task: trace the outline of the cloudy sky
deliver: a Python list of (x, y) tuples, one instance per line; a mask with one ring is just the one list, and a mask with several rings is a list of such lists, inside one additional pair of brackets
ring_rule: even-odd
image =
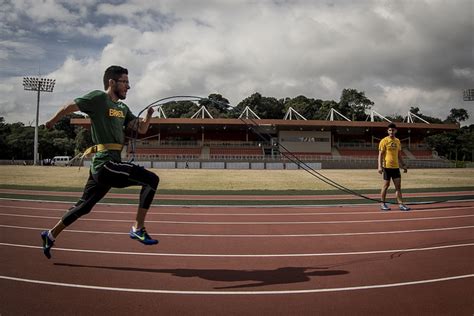
[(463, 102), (462, 89), (474, 88), (474, 9), (472, 0), (373, 0), (352, 1), (346, 0), (251, 0), (180, 0), (112, 0), (108, 1), (86, 0), (0, 0), (0, 93), (0, 114), (9, 122), (23, 121), (26, 125), (35, 121), (36, 93), (23, 90), (22, 77), (39, 75), (56, 79), (54, 93), (42, 93), (40, 123), (44, 123), (62, 104), (94, 89), (102, 89), (102, 74), (109, 65), (118, 64), (128, 68), (132, 88), (125, 102), (136, 112), (156, 99), (174, 95), (194, 95), (205, 96), (218, 92), (235, 104), (255, 92), (276, 98), (302, 96), (338, 101), (343, 88), (355, 88), (375, 102), (374, 110), (387, 115), (397, 113), (405, 115), (411, 106), (418, 106), (424, 114), (445, 118), (453, 107), (467, 109), (471, 116), (470, 123), (474, 122), (474, 102)]

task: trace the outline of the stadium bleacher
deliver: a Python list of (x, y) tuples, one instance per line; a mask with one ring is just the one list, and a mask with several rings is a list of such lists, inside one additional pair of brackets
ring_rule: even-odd
[(196, 159), (200, 157), (201, 153), (201, 147), (191, 148), (182, 147), (180, 148), (135, 148), (135, 154), (140, 157), (144, 157), (162, 159)]
[(356, 157), (373, 158), (377, 158), (378, 156), (378, 151), (375, 149), (369, 149), (371, 150), (363, 149), (353, 149), (339, 148), (338, 150), (341, 156)]
[(432, 159), (434, 158), (433, 153), (431, 150), (410, 150), (411, 154), (416, 158), (421, 159)]
[(211, 159), (223, 159), (230, 158), (234, 159), (238, 158), (245, 159), (263, 159), (264, 155), (262, 148), (258, 147), (249, 148), (241, 147), (211, 147), (210, 150), (209, 155)]
[(284, 160), (286, 158), (291, 159), (295, 157), (296, 157), (301, 160), (306, 161), (319, 160), (323, 159), (324, 160), (330, 159), (333, 155), (331, 153), (311, 152), (297, 152), (287, 153), (283, 152), (282, 151), (281, 156)]

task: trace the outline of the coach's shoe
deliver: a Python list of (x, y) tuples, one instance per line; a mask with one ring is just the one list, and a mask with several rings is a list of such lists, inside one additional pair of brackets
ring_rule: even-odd
[(381, 206), (381, 210), (386, 211), (391, 210), (391, 209), (386, 203), (382, 203)]
[(400, 204), (399, 207), (400, 210), (403, 211), (410, 211), (411, 209), (411, 208), (403, 204)]
[(138, 230), (135, 230), (133, 226), (130, 231), (130, 237), (131, 239), (135, 239), (142, 243), (146, 245), (153, 245), (158, 243), (158, 240), (151, 238), (151, 236), (149, 235), (144, 227)]
[(49, 233), (49, 231), (42, 231), (41, 233), (42, 245), (44, 254), (49, 260), (51, 257), (51, 255), (50, 251), (54, 244), (54, 240), (50, 239), (48, 235)]

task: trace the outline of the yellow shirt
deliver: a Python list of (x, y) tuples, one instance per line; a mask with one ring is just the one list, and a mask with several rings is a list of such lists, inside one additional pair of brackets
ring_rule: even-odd
[(382, 157), (383, 167), (388, 168), (399, 168), (398, 155), (401, 148), (401, 144), (399, 139), (394, 137), (394, 138), (387, 136), (380, 141), (379, 145), (379, 149), (382, 153)]

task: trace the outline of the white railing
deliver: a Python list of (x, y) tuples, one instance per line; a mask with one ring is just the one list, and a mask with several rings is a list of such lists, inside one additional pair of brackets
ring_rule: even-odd
[(205, 146), (212, 147), (225, 147), (223, 148), (232, 147), (236, 148), (259, 147), (267, 147), (271, 145), (270, 143), (261, 142), (255, 141), (203, 141), (205, 142), (195, 140), (187, 141), (174, 141), (170, 140), (164, 141), (153, 141), (146, 140), (142, 141), (138, 141), (136, 144), (136, 148), (152, 148), (169, 147), (178, 148), (201, 147)]

